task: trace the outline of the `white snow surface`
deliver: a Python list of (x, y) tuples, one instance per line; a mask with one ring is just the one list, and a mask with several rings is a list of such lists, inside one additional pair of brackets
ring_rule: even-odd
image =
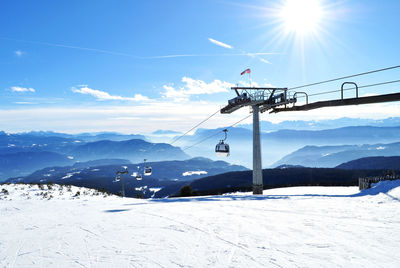
[(189, 171), (182, 173), (183, 176), (187, 176), (198, 175), (208, 174), (208, 172), (206, 171)]
[[(217, 196), (142, 200), (112, 196), (96, 195), (96, 191), (83, 188), (71, 187), (71, 192), (64, 186), (62, 190), (56, 184), (49, 193), (53, 198), (43, 197), (43, 191), (36, 186), (22, 185), (0, 185), (0, 267), (400, 267), (399, 247), (400, 243), (400, 181), (387, 181), (376, 184), (373, 188), (360, 193), (357, 187), (299, 187), (265, 190), (263, 196), (254, 196), (249, 193), (239, 193)], [(3, 187), (9, 194), (1, 193)], [(82, 195), (74, 197), (78, 190)]]
[(66, 179), (70, 178), (74, 175), (76, 174), (80, 174), (80, 171), (75, 172), (69, 173), (68, 173), (60, 179)]

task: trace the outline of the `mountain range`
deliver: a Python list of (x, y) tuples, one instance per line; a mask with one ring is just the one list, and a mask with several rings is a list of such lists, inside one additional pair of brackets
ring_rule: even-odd
[(110, 192), (117, 193), (121, 191), (121, 182), (115, 182), (116, 171), (125, 171), (125, 166), (129, 173), (123, 177), (127, 196), (133, 196), (140, 195), (146, 198), (151, 197), (158, 190), (167, 186), (174, 185), (180, 186), (194, 180), (208, 176), (234, 171), (248, 170), (242, 166), (232, 165), (226, 162), (220, 161), (214, 161), (204, 158), (194, 158), (189, 160), (177, 161), (171, 161), (149, 162), (145, 164), (152, 167), (153, 173), (149, 176), (142, 176), (141, 180), (136, 179), (135, 174), (139, 173), (143, 174), (144, 164), (142, 163), (132, 164), (125, 162), (117, 164), (113, 163), (118, 160), (101, 160), (82, 163), (77, 163), (71, 166), (57, 167), (48, 167), (34, 172), (28, 176), (8, 179), (7, 182), (42, 183), (46, 183), (71, 184), (77, 186), (83, 186), (98, 189), (104, 189)]
[[(153, 143), (140, 139), (131, 139), (119, 141), (105, 140), (96, 141), (92, 142), (80, 139), (61, 137), (64, 135), (52, 136), (45, 136), (54, 134), (52, 133), (43, 132), (14, 134), (0, 132), (0, 182), (9, 177), (21, 176), (25, 176), (36, 170), (51, 166), (60, 166), (71, 165), (76, 162), (104, 159), (113, 159), (117, 158), (124, 159), (134, 162), (139, 162), (146, 158), (152, 161), (173, 160), (181, 160), (191, 158), (179, 148), (163, 143)], [(77, 135), (83, 137), (89, 135)], [(126, 138), (130, 137), (129, 134)]]
[[(334, 129), (318, 130), (279, 130), (261, 134), (262, 156), (263, 167), (276, 166), (278, 161), (289, 154), (306, 146), (322, 146), (329, 145), (340, 146), (344, 144), (353, 144), (357, 146), (361, 144), (391, 143), (400, 141), (400, 127), (384, 127), (359, 126), (355, 127), (346, 127)], [(192, 156), (202, 156), (214, 159), (218, 159), (214, 152), (215, 145), (224, 137), (223, 128), (214, 130), (204, 129), (198, 129), (194, 135), (184, 137), (174, 144), (183, 147), (192, 145), (200, 141), (205, 141), (185, 151)], [(248, 129), (235, 127), (228, 130), (228, 137), (226, 141), (230, 146), (230, 154), (229, 161), (233, 163), (243, 165), (248, 167), (252, 167), (252, 131)], [(345, 159), (341, 162), (336, 164), (337, 165), (352, 159)]]
[[(297, 130), (319, 130), (332, 129), (344, 127), (357, 126), (364, 126), (387, 127), (393, 127), (400, 126), (400, 117), (392, 117), (384, 119), (372, 119), (350, 118), (344, 117), (339, 119), (317, 120), (312, 120), (306, 121), (302, 120), (284, 121), (278, 123), (274, 123), (267, 121), (260, 121), (260, 126), (261, 130), (266, 132), (286, 129)], [(244, 128), (252, 130), (252, 124), (241, 124), (237, 126)]]
[[(216, 157), (214, 150), (215, 146), (224, 136), (221, 128), (217, 129), (199, 129), (192, 135), (187, 135), (178, 140), (173, 146), (166, 143), (156, 143), (148, 141), (175, 140), (181, 134), (174, 131), (164, 130), (158, 130), (146, 136), (134, 134), (123, 134), (111, 132), (70, 134), (42, 131), (19, 133), (8, 133), (0, 131), (0, 181), (10, 177), (26, 176), (36, 170), (51, 166), (69, 166), (75, 163), (105, 159), (123, 159), (131, 163), (142, 162), (144, 158), (152, 161), (183, 160), (198, 156), (205, 157), (215, 160), (224, 160), (234, 164), (248, 167), (252, 167), (252, 131), (246, 124), (241, 127), (235, 127), (229, 128), (228, 137), (226, 141), (230, 146), (230, 156), (226, 158)], [(400, 130), (400, 118), (390, 118), (382, 120), (368, 120), (343, 118), (335, 120), (315, 121), (287, 121), (277, 124), (273, 124), (265, 121), (261, 122), (262, 162), (264, 167), (273, 167), (283, 165), (298, 165), (312, 167), (334, 167), (349, 161), (364, 157), (377, 156), (394, 156), (399, 155), (398, 146)], [(339, 125), (346, 127), (328, 129)], [(199, 140), (204, 142), (194, 146)], [(356, 126), (345, 126), (354, 123)], [(290, 126), (293, 129), (282, 129)], [(371, 126), (361, 126), (368, 123)]]
[(343, 163), (360, 158), (374, 156), (394, 156), (399, 155), (400, 149), (400, 144), (398, 141), (397, 143), (383, 144), (382, 143), (376, 144), (349, 145), (331, 146), (306, 146), (284, 157), (275, 163), (274, 166), (279, 166), (284, 164), (291, 165), (299, 165), (309, 167), (335, 167)]
[(377, 169), (388, 170), (399, 171), (400, 169), (400, 156), (388, 156), (390, 157), (382, 156), (376, 156), (374, 157), (367, 157), (354, 160), (339, 165), (335, 168), (342, 169), (365, 169), (363, 170), (372, 169)]

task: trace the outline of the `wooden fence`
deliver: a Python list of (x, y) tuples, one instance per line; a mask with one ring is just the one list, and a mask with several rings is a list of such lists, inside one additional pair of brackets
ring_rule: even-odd
[(359, 178), (359, 189), (361, 190), (368, 189), (371, 187), (371, 183), (376, 183), (380, 181), (389, 180), (396, 180), (400, 179), (400, 177), (399, 175), (391, 174), (390, 175), (380, 176), (375, 177), (371, 177)]

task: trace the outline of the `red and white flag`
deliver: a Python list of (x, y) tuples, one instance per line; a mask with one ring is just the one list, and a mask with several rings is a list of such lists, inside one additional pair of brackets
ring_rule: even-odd
[(241, 71), (241, 75), (244, 75), (245, 73), (249, 73), (250, 75), (251, 71), (249, 68), (247, 69), (242, 72)]

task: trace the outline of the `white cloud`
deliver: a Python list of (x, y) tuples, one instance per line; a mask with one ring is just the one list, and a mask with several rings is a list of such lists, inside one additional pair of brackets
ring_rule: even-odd
[(269, 114), (264, 116), (269, 118), (267, 119), (272, 122), (277, 123), (288, 120), (290, 121), (295, 120), (303, 120), (307, 121), (312, 120), (317, 120), (336, 119), (346, 117), (354, 118), (373, 119), (382, 119), (390, 117), (400, 117), (400, 108), (398, 103), (386, 103), (362, 105), (357, 105), (338, 107), (329, 107), (307, 111), (303, 111), (283, 112), (275, 114)]
[(34, 102), (30, 102), (22, 101), (20, 102), (13, 102), (16, 104), (21, 104), (19, 105), (27, 104), (31, 105), (32, 104), (38, 104)]
[[(216, 103), (209, 103), (202, 101), (175, 102), (165, 100), (131, 105), (108, 105), (56, 107), (41, 107), (24, 106), (13, 109), (0, 109), (0, 124), (5, 131), (13, 132), (35, 130), (48, 130), (71, 133), (83, 132), (114, 131), (125, 133), (150, 133), (159, 129), (166, 129), (184, 132), (219, 109), (226, 102)], [(400, 117), (400, 106), (396, 103), (389, 103), (385, 104), (376, 104), (342, 107), (335, 107), (313, 110), (306, 112), (284, 112), (276, 114), (261, 113), (260, 119), (276, 123), (286, 120), (312, 120), (335, 119), (343, 117), (379, 119), (391, 117)], [(201, 127), (207, 128), (217, 128), (231, 125), (248, 115), (248, 109), (243, 108), (231, 114), (218, 114)], [(251, 117), (241, 123), (251, 123)]]
[(18, 57), (22, 57), (24, 53), (25, 52), (23, 52), (19, 50), (15, 51), (14, 50), (14, 54)]
[(89, 88), (87, 85), (81, 85), (80, 89), (75, 88), (71, 88), (74, 93), (78, 93), (86, 95), (90, 95), (101, 101), (108, 100), (112, 100), (133, 101), (148, 101), (151, 100), (147, 97), (140, 94), (135, 94), (134, 97), (126, 97), (115, 95), (111, 95), (107, 92), (99, 90)]
[[(195, 101), (191, 101), (179, 103), (165, 100), (153, 101), (155, 102), (142, 103), (135, 105), (106, 105), (102, 102), (101, 105), (57, 107), (33, 107), (26, 106), (13, 109), (0, 109), (0, 125), (2, 125), (4, 130), (14, 132), (33, 130), (50, 130), (70, 133), (73, 132), (94, 132), (110, 130), (126, 133), (150, 133), (159, 129), (169, 129), (179, 131), (186, 131), (194, 125), (220, 108), (220, 104)], [(204, 126), (212, 128), (219, 127), (228, 124), (232, 124), (248, 114), (248, 109), (243, 109), (232, 115), (226, 115), (218, 114)]]
[(131, 99), (134, 101), (150, 101), (150, 99), (148, 97), (141, 94), (135, 94), (133, 98)]
[(238, 82), (239, 85), (243, 87), (262, 87), (259, 85), (260, 84), (254, 81), (251, 81), (251, 84), (250, 81), (249, 81), (242, 80)]
[(211, 83), (207, 83), (201, 80), (197, 80), (187, 77), (183, 77), (181, 81), (185, 84), (177, 89), (172, 86), (166, 85), (162, 87), (166, 90), (162, 94), (164, 98), (172, 98), (176, 101), (188, 100), (191, 95), (213, 94), (218, 93), (225, 92), (229, 92), (230, 87), (235, 85), (231, 83), (219, 80), (215, 80)]
[(216, 40), (211, 38), (208, 38), (209, 41), (214, 44), (218, 46), (230, 49), (233, 49), (233, 46), (227, 44)]
[(271, 64), (271, 62), (269, 62), (269, 61), (265, 59), (260, 57), (261, 58), (259, 58), (261, 62), (269, 64)]
[(35, 89), (33, 88), (27, 88), (15, 86), (13, 86), (12, 88), (11, 86), (11, 91), (16, 92), (35, 92)]

